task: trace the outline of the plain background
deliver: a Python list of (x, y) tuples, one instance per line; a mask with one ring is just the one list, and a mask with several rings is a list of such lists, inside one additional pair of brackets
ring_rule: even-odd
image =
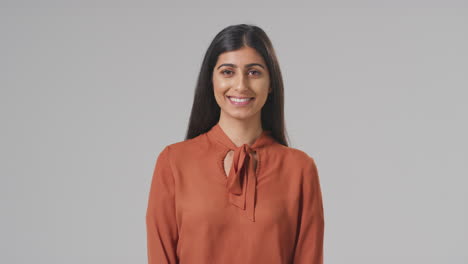
[(176, 3), (125, 1), (91, 1), (1, 1), (0, 18), (0, 104), (1, 110), (0, 263), (74, 264), (91, 263), (146, 263), (145, 213), (150, 183), (157, 155), (166, 145), (183, 140), (191, 108), (195, 83), (204, 53), (216, 33), (230, 24), (252, 23), (262, 27), (270, 37), (277, 52), (285, 83), (286, 122), (292, 147), (302, 149), (316, 160), (321, 180), (326, 220), (325, 245), (325, 263), (330, 264), (442, 264), (468, 264), (468, 121), (468, 10), (466, 1), (317, 1), (276, 5), (267, 1), (240, 2)]

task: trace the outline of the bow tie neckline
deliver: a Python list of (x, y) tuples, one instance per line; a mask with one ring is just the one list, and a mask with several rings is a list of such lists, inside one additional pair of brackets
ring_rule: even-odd
[[(271, 136), (271, 131), (267, 130), (263, 130), (260, 136), (256, 139), (252, 145), (244, 144), (240, 146), (236, 146), (223, 130), (218, 123), (208, 131), (207, 135), (223, 146), (221, 161), (223, 162), (228, 150), (234, 151), (232, 163), (226, 181), (226, 186), (229, 197), (229, 202), (240, 209), (242, 213), (246, 215), (248, 219), (255, 222), (255, 205), (257, 185), (257, 174), (261, 165), (262, 156), (260, 149), (274, 142), (274, 140)], [(254, 153), (257, 155), (257, 168), (254, 169), (255, 161)], [(223, 176), (226, 177), (224, 172), (223, 168)]]

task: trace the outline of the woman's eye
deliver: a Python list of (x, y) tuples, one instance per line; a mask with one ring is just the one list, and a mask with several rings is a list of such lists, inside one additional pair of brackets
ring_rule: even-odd
[(260, 72), (256, 70), (253, 70), (249, 72), (254, 72), (255, 74), (253, 75), (260, 75)]
[[(222, 70), (221, 73), (223, 75), (232, 75), (234, 72), (230, 70), (229, 70), (225, 69), (227, 70)], [(256, 70), (252, 70), (250, 71), (249, 72), (249, 73), (253, 73), (254, 76), (257, 76), (261, 74), (262, 73)]]
[(228, 70), (224, 70), (220, 72), (225, 75), (226, 75), (227, 72), (228, 75), (232, 73), (232, 71)]

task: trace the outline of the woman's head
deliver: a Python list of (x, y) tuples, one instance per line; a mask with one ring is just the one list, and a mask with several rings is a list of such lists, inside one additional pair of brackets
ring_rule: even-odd
[[(262, 29), (255, 25), (239, 24), (226, 27), (217, 34), (206, 51), (199, 74), (186, 139), (190, 139), (208, 131), (214, 125), (218, 122), (221, 115), (230, 118), (255, 120), (259, 118), (263, 129), (272, 131), (272, 136), (280, 143), (287, 146), (287, 142), (285, 138), (284, 109), (284, 92), (282, 76), (276, 55), (270, 40)], [(240, 107), (230, 102), (228, 96), (253, 97), (254, 99), (247, 105)], [(252, 63), (255, 65), (245, 65)]]
[(219, 55), (212, 73), (212, 78), (213, 90), (216, 102), (220, 108), (220, 119), (237, 119), (242, 120), (249, 124), (261, 123), (261, 110), (265, 103), (269, 94), (272, 90), (270, 86), (270, 80), (268, 68), (262, 56), (254, 49), (248, 46), (243, 46), (242, 48), (235, 50), (224, 52)]

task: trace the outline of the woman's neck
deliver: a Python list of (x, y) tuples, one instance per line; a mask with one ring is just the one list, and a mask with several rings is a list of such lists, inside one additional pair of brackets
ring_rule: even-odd
[(263, 130), (260, 122), (256, 122), (254, 123), (250, 122), (246, 122), (239, 120), (234, 121), (228, 120), (230, 121), (220, 119), (218, 123), (224, 132), (231, 140), (238, 147), (244, 145), (242, 144), (252, 145), (258, 137), (262, 134)]

